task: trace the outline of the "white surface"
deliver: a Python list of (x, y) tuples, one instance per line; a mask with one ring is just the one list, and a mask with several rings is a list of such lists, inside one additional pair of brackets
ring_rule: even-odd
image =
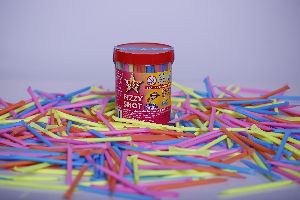
[[(264, 191), (257, 191), (256, 193), (246, 194), (235, 196), (221, 196), (217, 194), (226, 189), (251, 185), (270, 182), (266, 178), (261, 176), (257, 174), (258, 175), (253, 176), (249, 176), (245, 179), (231, 179), (227, 182), (209, 185), (199, 186), (192, 187), (173, 191), (180, 192), (180, 197), (177, 199), (190, 200), (236, 200), (240, 199), (247, 200), (283, 200), (281, 199), (295, 200), (299, 199), (300, 192), (299, 189), (299, 185), (292, 185), (284, 187), (279, 189), (275, 189)], [(4, 187), (0, 185), (0, 193), (4, 200), (23, 200), (27, 199), (34, 200), (58, 200), (63, 199), (63, 191), (41, 191), (29, 189), (19, 189), (8, 187)], [(89, 200), (95, 199), (108, 200), (110, 199), (117, 200), (122, 199), (120, 198), (113, 197), (91, 193), (83, 192), (78, 192), (74, 193), (73, 200), (82, 200), (80, 199)]]

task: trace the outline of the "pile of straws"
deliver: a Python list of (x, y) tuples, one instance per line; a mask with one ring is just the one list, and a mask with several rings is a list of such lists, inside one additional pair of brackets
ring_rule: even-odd
[[(174, 82), (173, 85), (180, 90), (172, 94), (172, 119), (168, 125), (163, 125), (129, 119), (118, 118), (114, 116), (115, 112), (114, 92), (105, 90), (101, 87), (88, 87), (68, 94), (50, 93), (29, 88), (30, 99), (11, 104), (1, 99), (0, 122), (0, 185), (5, 186), (60, 190), (65, 191), (65, 197), (70, 199), (75, 191), (83, 191), (132, 199), (160, 199), (180, 196), (174, 189), (209, 184), (221, 183), (233, 178), (243, 178), (247, 175), (261, 174), (267, 178), (267, 183), (251, 186), (229, 189), (220, 193), (224, 195), (236, 194), (300, 183), (300, 114), (291, 103), (300, 100), (300, 96), (288, 96), (283, 94), (290, 87), (286, 86), (273, 91), (267, 91), (243, 88), (236, 86), (213, 86), (207, 76), (204, 80), (206, 91), (202, 92), (186, 87)], [(240, 96), (248, 93), (250, 97)]]

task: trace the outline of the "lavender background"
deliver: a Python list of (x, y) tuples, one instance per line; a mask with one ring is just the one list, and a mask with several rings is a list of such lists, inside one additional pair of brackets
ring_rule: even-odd
[(299, 74), (300, 70), (300, 0), (263, 0), (239, 1), (235, 0), (219, 1), (212, 0), (208, 1), (192, 0), (188, 1), (170, 0), (161, 1), (157, 0), (145, 1), (135, 0), (121, 1), (57, 1), (32, 0), (22, 1), (0, 0), (0, 91), (1, 97), (13, 101), (29, 97), (26, 92), (26, 88), (30, 85), (34, 88), (49, 91), (68, 91), (89, 85), (102, 85), (108, 88), (114, 88), (114, 71), (112, 59), (113, 46), (120, 43), (143, 41), (160, 42), (170, 44), (175, 47), (174, 80), (184, 85), (192, 87), (203, 88), (202, 79), (209, 74), (214, 84), (239, 84), (246, 87), (255, 87), (267, 89), (275, 89), (287, 83), (291, 86), (291, 93), (300, 94)]
[[(191, 87), (204, 88), (202, 82), (205, 76), (209, 74), (214, 84), (228, 84), (235, 83), (247, 87), (254, 87), (266, 89), (275, 89), (287, 83), (292, 87), (290, 94), (299, 95), (300, 91), (299, 77), (300, 67), (300, 0), (252, 0), (247, 1), (237, 0), (211, 1), (192, 0), (188, 1), (170, 0), (161, 1), (157, 0), (145, 1), (138, 0), (116, 1), (86, 1), (0, 0), (0, 97), (13, 102), (30, 96), (25, 92), (29, 85), (37, 89), (55, 92), (66, 92), (90, 85), (102, 85), (110, 89), (114, 89), (114, 69), (112, 59), (113, 46), (120, 43), (144, 41), (166, 43), (175, 46), (174, 80), (184, 85)], [(226, 188), (266, 182), (264, 177), (253, 177), (246, 180), (236, 180), (226, 184), (182, 190), (184, 199), (214, 199), (218, 198), (215, 193)], [(0, 186), (0, 193), (10, 199), (28, 198), (35, 199), (41, 196), (45, 199), (52, 197), (60, 199), (61, 193), (54, 192), (49, 195), (39, 192), (32, 193), (28, 190), (4, 189)], [(282, 199), (287, 196), (291, 199), (295, 199), (299, 193), (296, 186), (284, 190), (247, 196), (242, 198), (249, 199)], [(79, 194), (76, 198), (96, 198), (92, 195)]]

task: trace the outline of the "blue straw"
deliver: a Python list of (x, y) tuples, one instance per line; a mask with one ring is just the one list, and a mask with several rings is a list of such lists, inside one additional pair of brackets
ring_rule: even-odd
[(50, 153), (55, 156), (59, 156), (63, 154), (64, 153), (55, 152), (51, 152), (44, 150), (28, 149), (21, 148), (11, 147), (0, 147), (1, 151), (20, 151), (24, 152), (35, 153), (46, 154), (46, 155)]
[(34, 122), (43, 128), (46, 128), (47, 124), (43, 122)]
[(17, 122), (9, 124), (2, 124), (0, 125), (0, 129), (7, 129), (19, 126), (23, 126), (23, 124), (20, 120), (20, 122)]
[(282, 140), (278, 149), (278, 151), (277, 151), (274, 159), (278, 161), (281, 157), (282, 152), (284, 148), (286, 142), (287, 142), (289, 135), (290, 137), (291, 132), (287, 131), (286, 131)]
[(264, 106), (260, 106), (259, 109), (271, 109), (280, 107), (284, 106), (288, 106), (290, 104), (288, 102), (285, 102), (281, 103), (277, 103), (269, 105)]
[(33, 128), (29, 125), (27, 124), (23, 121), (22, 121), (24, 126), (34, 135), (43, 142), (47, 145), (49, 146), (53, 146), (53, 144), (44, 137)]
[(283, 95), (285, 96), (281, 95), (275, 95), (268, 98), (275, 99), (287, 100), (294, 101), (300, 101), (300, 96), (287, 96)]
[(96, 136), (97, 137), (101, 138), (105, 138), (106, 136), (104, 134), (97, 132), (99, 131), (93, 130), (89, 130), (88, 132)]
[(149, 151), (149, 149), (146, 149), (138, 147), (129, 146), (121, 144), (117, 143), (119, 144), (116, 144), (117, 147), (121, 149), (132, 150), (141, 152), (145, 151)]
[(207, 98), (208, 96), (209, 95), (205, 92), (194, 90), (193, 91), (193, 92), (200, 96), (204, 98)]
[[(67, 161), (65, 160), (59, 160), (47, 158), (36, 157), (28, 156), (6, 156), (0, 155), (0, 160), (24, 160), (38, 162), (44, 162), (53, 164), (62, 165), (67, 165)], [(74, 166), (82, 166), (83, 162), (74, 161), (72, 162)]]
[(300, 161), (298, 160), (289, 160), (283, 159), (285, 160), (280, 160), (280, 162), (289, 164), (298, 165), (300, 166)]
[(257, 113), (261, 114), (274, 115), (278, 115), (278, 113), (274, 111), (271, 111), (258, 108), (243, 108), (246, 110)]
[(213, 97), (212, 90), (211, 92), (210, 88), (208, 80), (208, 77), (207, 77), (202, 81), (204, 82), (207, 93), (208, 98), (212, 98)]
[(69, 120), (66, 126), (66, 133), (69, 134), (71, 126), (72, 126), (72, 122), (73, 121)]
[(273, 144), (266, 142), (262, 140), (256, 138), (251, 135), (250, 134), (250, 139), (255, 142), (269, 149), (272, 149), (273, 148)]
[(251, 104), (264, 103), (268, 103), (272, 102), (272, 100), (266, 99), (259, 99), (255, 100), (248, 100), (232, 101), (231, 101), (226, 102), (230, 105), (236, 105), (247, 104)]
[(248, 117), (260, 122), (267, 121), (271, 121), (265, 118), (259, 117), (252, 114), (248, 111), (244, 109), (243, 109), (240, 107), (235, 107), (235, 111)]
[(188, 138), (185, 138), (181, 139), (175, 139), (162, 141), (152, 142), (152, 144), (161, 145), (168, 145), (175, 144), (188, 140)]
[[(282, 152), (284, 154), (288, 157), (290, 157), (294, 154), (293, 153), (285, 149), (283, 149)], [(278, 146), (274, 145), (273, 144), (271, 149), (276, 151), (277, 152), (279, 148)]]
[(300, 129), (273, 129), (273, 132), (279, 133), (283, 133), (290, 132), (291, 134), (294, 133), (300, 133)]
[(63, 99), (67, 100), (73, 97), (74, 96), (84, 92), (90, 90), (91, 87), (89, 86), (84, 88), (83, 88), (67, 94), (63, 95)]
[(242, 163), (251, 168), (262, 174), (270, 177), (274, 180), (276, 181), (281, 180), (281, 177), (263, 168), (261, 168), (261, 167), (254, 164), (247, 160), (243, 160), (245, 159), (241, 160)]

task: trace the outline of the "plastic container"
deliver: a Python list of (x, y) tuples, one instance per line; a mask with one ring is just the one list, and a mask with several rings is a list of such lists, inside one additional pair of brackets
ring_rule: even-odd
[(174, 48), (168, 45), (156, 43), (128, 43), (115, 46), (114, 50), (113, 59), (115, 66), (115, 78), (116, 82), (115, 86), (116, 96), (116, 114), (118, 117), (134, 119), (162, 124), (168, 123), (170, 119), (171, 103), (172, 64), (174, 61)]

